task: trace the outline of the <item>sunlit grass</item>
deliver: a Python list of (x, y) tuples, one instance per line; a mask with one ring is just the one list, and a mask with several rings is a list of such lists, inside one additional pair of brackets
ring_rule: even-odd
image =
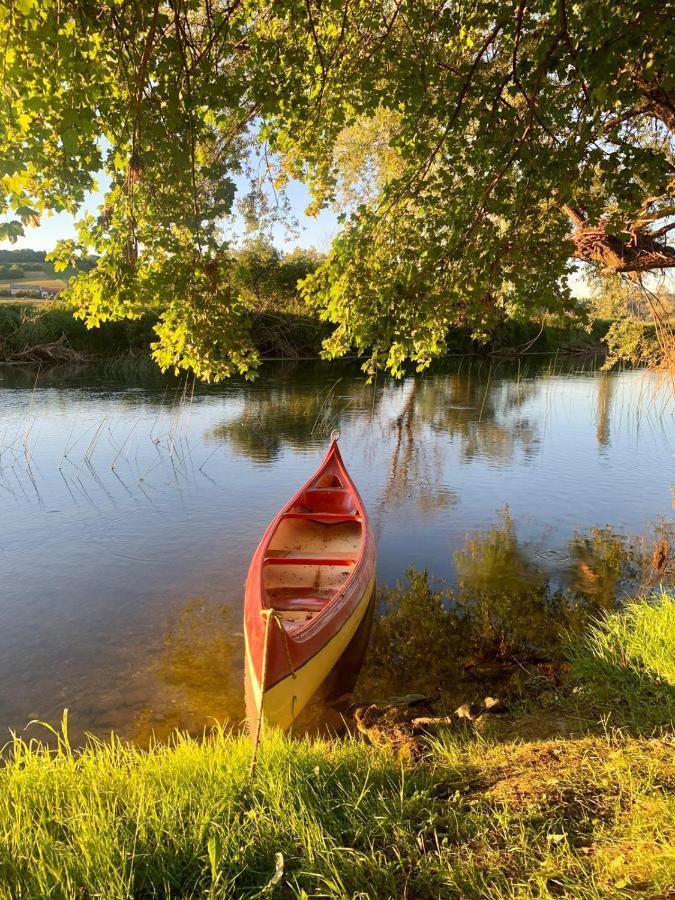
[(17, 742), (12, 760), (0, 775), (0, 891), (7, 897), (203, 897), (258, 896), (260, 891), (285, 896), (362, 897), (460, 897), (568, 896), (583, 897), (620, 896), (648, 887), (650, 897), (670, 886), (675, 862), (675, 808), (672, 740), (585, 739), (580, 741), (493, 745), (447, 738), (434, 744), (427, 763), (407, 768), (391, 753), (351, 741), (307, 743), (269, 736), (262, 749), (254, 781), (248, 781), (249, 741), (217, 731), (201, 743), (185, 738), (146, 752), (112, 741), (75, 754), (63, 745), (53, 753)]
[(602, 681), (609, 674), (615, 678), (620, 673), (630, 678), (635, 674), (649, 677), (675, 687), (675, 597), (664, 590), (650, 597), (649, 602), (636, 602), (628, 604), (620, 613), (609, 614), (588, 628), (583, 640), (578, 645), (573, 657), (576, 670), (581, 677)]
[[(650, 738), (632, 738), (622, 731), (571, 740), (495, 743), (470, 732), (449, 730), (428, 742), (425, 758), (413, 765), (386, 748), (373, 748), (355, 740), (301, 742), (270, 732), (263, 741), (254, 778), (249, 779), (250, 741), (216, 728), (200, 742), (182, 735), (145, 751), (113, 739), (72, 752), (64, 729), (55, 750), (17, 739), (6, 750), (6, 764), (0, 771), (0, 897), (368, 897), (372, 898), (664, 897), (675, 879), (675, 741), (671, 730)], [(663, 594), (647, 604), (632, 604), (620, 621), (611, 616), (595, 625), (578, 646), (576, 661), (579, 686), (596, 686), (596, 660), (612, 666), (601, 671), (621, 691), (626, 671), (657, 674), (670, 689), (673, 598)]]
[(578, 689), (580, 702), (589, 702), (596, 710), (604, 708), (610, 717), (609, 721), (643, 729), (649, 726), (672, 726), (675, 722), (675, 595), (664, 590), (651, 596), (647, 601), (630, 603), (620, 612), (609, 614), (587, 627), (582, 639), (573, 641), (571, 656), (573, 672), (582, 684)]

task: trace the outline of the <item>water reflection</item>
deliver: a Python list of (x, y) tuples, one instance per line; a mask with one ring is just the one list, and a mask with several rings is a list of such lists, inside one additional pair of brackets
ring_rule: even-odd
[(270, 383), (257, 385), (241, 413), (210, 430), (207, 439), (225, 441), (238, 451), (260, 462), (272, 462), (284, 448), (301, 449), (314, 437), (325, 433), (358, 415), (367, 418), (380, 432), (391, 434), (390, 485), (409, 484), (424, 476), (434, 461), (421, 459), (427, 449), (429, 431), (446, 434), (460, 439), (463, 457), (468, 461), (480, 456), (506, 462), (521, 448), (527, 456), (535, 453), (539, 444), (538, 424), (520, 411), (541, 387), (535, 382), (495, 383), (475, 375), (446, 375), (441, 378), (408, 380), (402, 383), (386, 381), (372, 385), (353, 379), (339, 379), (329, 386), (318, 389), (316, 383)]
[[(236, 380), (214, 388), (152, 376), (46, 372), (0, 371), (0, 728), (22, 727), (31, 717), (57, 722), (68, 705), (73, 726), (105, 735), (112, 729), (142, 741), (175, 725), (199, 732), (211, 717), (241, 722), (241, 601), (248, 561), (270, 517), (315, 468), (333, 428), (341, 429), (343, 454), (378, 529), (378, 583), (393, 585), (411, 564), (443, 577), (453, 588), (443, 605), (457, 612), (451, 623), (437, 617), (430, 599), (428, 617), (438, 628), (429, 635), (424, 605), (408, 602), (405, 630), (394, 614), (388, 621), (390, 654), (379, 653), (376, 639), (370, 673), (407, 685), (417, 678), (420, 658), (448, 684), (484, 672), (493, 659), (511, 667), (535, 651), (550, 654), (561, 627), (609, 605), (644, 578), (642, 562), (632, 562), (633, 542), (625, 538), (671, 510), (672, 411), (652, 376), (639, 373), (563, 375), (547, 366), (530, 369), (476, 362), (450, 366), (421, 378), (365, 384), (357, 366), (266, 367), (255, 385)], [(665, 579), (672, 565), (650, 538), (642, 549)], [(455, 644), (432, 643), (450, 627)], [(429, 661), (428, 646), (437, 647), (438, 660)]]
[(453, 703), (497, 689), (502, 692), (517, 689), (529, 665), (555, 666), (564, 662), (567, 634), (580, 632), (588, 621), (659, 584), (675, 584), (675, 523), (661, 519), (645, 536), (630, 538), (607, 527), (573, 535), (566, 553), (555, 554), (567, 564), (563, 570), (549, 571), (538, 560), (535, 549), (520, 542), (509, 508), (502, 510), (495, 525), (469, 535), (464, 546), (455, 553), (456, 587), (434, 581), (427, 573), (409, 569), (406, 582), (380, 592), (371, 645), (359, 687), (359, 695), (364, 698), (420, 691)]
[(363, 408), (371, 392), (363, 382), (357, 385), (350, 385), (350, 396), (345, 396), (340, 392), (341, 378), (326, 387), (317, 389), (316, 383), (272, 383), (257, 386), (247, 398), (246, 405), (239, 415), (210, 429), (205, 436), (208, 442), (227, 442), (236, 452), (244, 454), (257, 462), (270, 463), (277, 459), (285, 448), (302, 449), (314, 438), (324, 436), (339, 425), (344, 415)]
[(598, 387), (596, 406), (596, 432), (598, 445), (603, 448), (609, 446), (610, 436), (610, 414), (614, 381), (609, 374), (605, 372), (600, 374), (597, 381)]
[(455, 375), (435, 384), (424, 382), (418, 399), (420, 419), (436, 431), (455, 436), (460, 440), (463, 458), (468, 461), (481, 457), (501, 462), (509, 461), (519, 449), (531, 457), (539, 447), (539, 425), (521, 411), (540, 387), (531, 381), (493, 382), (490, 370), (485, 379), (475, 375)]

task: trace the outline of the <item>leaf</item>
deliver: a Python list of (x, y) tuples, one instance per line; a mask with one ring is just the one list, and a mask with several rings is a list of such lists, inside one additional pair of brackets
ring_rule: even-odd
[(34, 226), (39, 225), (40, 219), (40, 215), (38, 211), (28, 206), (17, 207), (15, 212), (24, 224), (30, 224)]
[(275, 855), (275, 871), (273, 876), (263, 889), (263, 893), (269, 893), (275, 886), (279, 884), (284, 874), (284, 858), (282, 852), (277, 852)]
[(74, 154), (78, 147), (77, 135), (74, 129), (68, 126), (61, 134), (61, 139), (63, 147), (66, 153), (70, 154)]
[(17, 220), (11, 220), (13, 221), (2, 223), (0, 225), (0, 240), (7, 240), (11, 243), (16, 243), (17, 239), (24, 234), (23, 224)]
[(212, 883), (216, 883), (218, 879), (218, 870), (220, 861), (222, 857), (222, 846), (217, 834), (211, 834), (207, 843), (207, 849), (211, 872)]

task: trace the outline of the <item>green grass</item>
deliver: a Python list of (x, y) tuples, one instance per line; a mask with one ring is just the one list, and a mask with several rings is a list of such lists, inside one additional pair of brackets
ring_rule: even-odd
[[(254, 779), (249, 778), (250, 740), (216, 729), (201, 741), (182, 736), (146, 751), (111, 740), (73, 752), (63, 736), (54, 750), (15, 739), (0, 774), (0, 896), (6, 898), (294, 897), (429, 898), (661, 898), (675, 885), (675, 740), (671, 729), (650, 737), (632, 737), (626, 732), (526, 742), (488, 740), (477, 733), (449, 730), (427, 741), (424, 759), (412, 764), (386, 748), (373, 748), (355, 740), (297, 741), (272, 733), (264, 738)], [(659, 678), (672, 688), (673, 596), (662, 595), (649, 604), (633, 604), (624, 616), (603, 619), (578, 643), (575, 664), (579, 686), (596, 686), (598, 673), (620, 693), (627, 669)]]
[[(390, 897), (580, 897), (663, 896), (675, 873), (675, 807), (672, 739), (590, 739), (513, 744), (466, 743), (449, 736), (436, 743), (425, 763), (405, 767), (393, 754), (354, 742), (294, 742), (279, 736), (267, 738), (253, 782), (246, 775), (251, 750), (248, 740), (216, 732), (201, 743), (185, 738), (147, 752), (113, 743), (95, 746), (76, 756), (65, 748), (51, 754), (17, 744), (14, 759), (3, 772), (0, 805), (0, 894), (6, 897), (229, 897), (233, 896)], [(283, 867), (278, 884), (270, 883)]]
[(619, 613), (610, 614), (590, 626), (573, 657), (578, 674), (583, 678), (603, 683), (609, 674), (626, 673), (630, 678), (633, 674), (675, 687), (675, 601), (669, 593), (663, 591), (652, 596), (648, 602), (634, 602), (629, 604)]
[(591, 625), (580, 640), (573, 640), (571, 652), (572, 669), (580, 684), (578, 692), (598, 709), (605, 708), (616, 723), (637, 727), (671, 725), (675, 722), (675, 595), (662, 590), (645, 601), (630, 603), (621, 612), (608, 614)]

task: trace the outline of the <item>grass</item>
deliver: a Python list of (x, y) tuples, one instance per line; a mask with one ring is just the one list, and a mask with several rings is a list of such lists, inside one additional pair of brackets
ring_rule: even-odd
[(675, 604), (670, 594), (664, 590), (652, 596), (649, 602), (634, 602), (629, 604), (619, 613), (609, 614), (591, 626), (583, 640), (573, 652), (573, 659), (578, 675), (599, 684), (616, 685), (616, 673), (625, 673), (630, 683), (636, 674), (639, 678), (650, 677), (657, 683), (675, 685)]
[[(627, 730), (564, 740), (498, 742), (469, 731), (448, 730), (428, 740), (422, 762), (408, 763), (387, 748), (374, 748), (355, 740), (297, 741), (272, 732), (263, 741), (254, 778), (249, 780), (250, 741), (216, 728), (200, 742), (182, 735), (147, 751), (112, 740), (73, 752), (63, 732), (55, 750), (18, 739), (7, 749), (7, 763), (0, 771), (0, 896), (6, 898), (65, 897), (146, 898), (152, 897), (509, 898), (654, 898), (667, 896), (675, 885), (675, 741), (671, 727), (649, 737), (631, 737)], [(602, 619), (575, 645), (576, 688), (612, 678), (615, 692), (622, 692), (627, 669), (675, 689), (672, 666), (675, 650), (675, 598), (663, 593), (647, 604), (634, 604), (624, 616)]]
[(662, 591), (653, 595), (648, 602), (631, 602), (619, 613), (607, 614), (589, 627), (581, 641), (572, 641), (571, 655), (572, 669), (579, 683), (578, 694), (598, 709), (603, 708), (609, 711), (616, 723), (635, 727), (671, 725), (675, 722), (675, 600), (672, 593)]
[(249, 740), (215, 732), (200, 744), (186, 737), (147, 752), (112, 742), (74, 754), (64, 747), (50, 755), (17, 743), (13, 762), (4, 771), (1, 800), (0, 893), (5, 897), (347, 897), (597, 897), (664, 896), (675, 874), (675, 807), (672, 739), (585, 738), (581, 740), (494, 744), (447, 735), (434, 743), (424, 764), (404, 767), (393, 753), (348, 740), (337, 742), (294, 742), (275, 734), (265, 742), (253, 782), (248, 780)]

